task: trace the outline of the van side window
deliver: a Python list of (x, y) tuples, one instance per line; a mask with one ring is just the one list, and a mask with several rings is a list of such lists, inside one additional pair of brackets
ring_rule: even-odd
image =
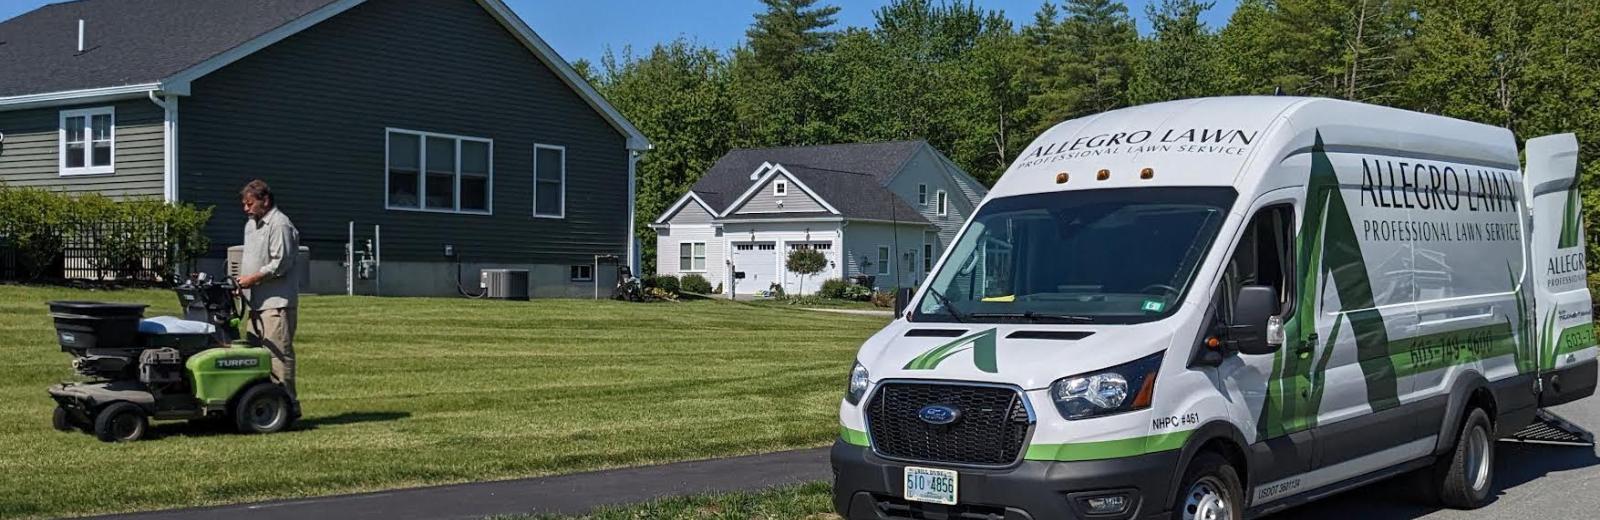
[(1241, 287), (1253, 285), (1267, 285), (1277, 289), (1280, 303), (1278, 315), (1285, 315), (1291, 311), (1295, 288), (1292, 257), (1293, 237), (1293, 207), (1288, 205), (1277, 205), (1260, 209), (1247, 226), (1224, 271), (1221, 290), (1219, 295), (1223, 302), (1222, 318), (1231, 318), (1235, 300)]

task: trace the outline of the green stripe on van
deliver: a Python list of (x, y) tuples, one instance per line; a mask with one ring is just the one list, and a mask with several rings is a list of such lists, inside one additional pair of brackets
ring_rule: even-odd
[(854, 430), (847, 427), (840, 426), (840, 439), (848, 444), (865, 447), (869, 446), (870, 443), (866, 432)]
[(1545, 363), (1543, 368), (1547, 370), (1554, 369), (1556, 360), (1561, 356), (1596, 346), (1596, 341), (1593, 323), (1586, 323), (1562, 330), (1551, 355), (1545, 358)]
[(1046, 461), (1081, 461), (1119, 458), (1180, 449), (1192, 434), (1192, 429), (1178, 432), (1106, 441), (1057, 444), (1035, 444), (1029, 446), (1024, 456), (1025, 460)]

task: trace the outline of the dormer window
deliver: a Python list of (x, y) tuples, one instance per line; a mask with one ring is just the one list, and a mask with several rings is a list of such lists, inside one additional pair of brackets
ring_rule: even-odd
[(787, 182), (783, 179), (778, 179), (774, 181), (773, 188), (773, 196), (785, 196), (787, 193)]

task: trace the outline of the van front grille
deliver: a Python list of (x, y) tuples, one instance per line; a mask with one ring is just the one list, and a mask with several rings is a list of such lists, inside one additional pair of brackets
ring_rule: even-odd
[[(903, 460), (975, 465), (1000, 466), (1012, 464), (1018, 459), (1027, 439), (1031, 422), (1022, 394), (1010, 388), (954, 384), (890, 382), (881, 385), (866, 410), (871, 445), (882, 456)], [(924, 421), (920, 416), (922, 409), (931, 405), (940, 405), (955, 410), (958, 416), (952, 423), (940, 425)]]

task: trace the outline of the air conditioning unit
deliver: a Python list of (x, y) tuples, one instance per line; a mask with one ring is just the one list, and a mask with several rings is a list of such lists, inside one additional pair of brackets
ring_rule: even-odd
[(480, 273), (480, 288), (484, 290), (485, 298), (525, 301), (529, 299), (529, 271), (524, 269), (482, 269)]
[[(309, 285), (310, 278), (309, 273), (310, 267), (309, 246), (300, 245), (296, 256), (297, 286), (301, 291), (305, 291)], [(237, 278), (240, 274), (240, 264), (242, 260), (244, 246), (240, 245), (228, 247), (226, 267), (227, 276)]]

